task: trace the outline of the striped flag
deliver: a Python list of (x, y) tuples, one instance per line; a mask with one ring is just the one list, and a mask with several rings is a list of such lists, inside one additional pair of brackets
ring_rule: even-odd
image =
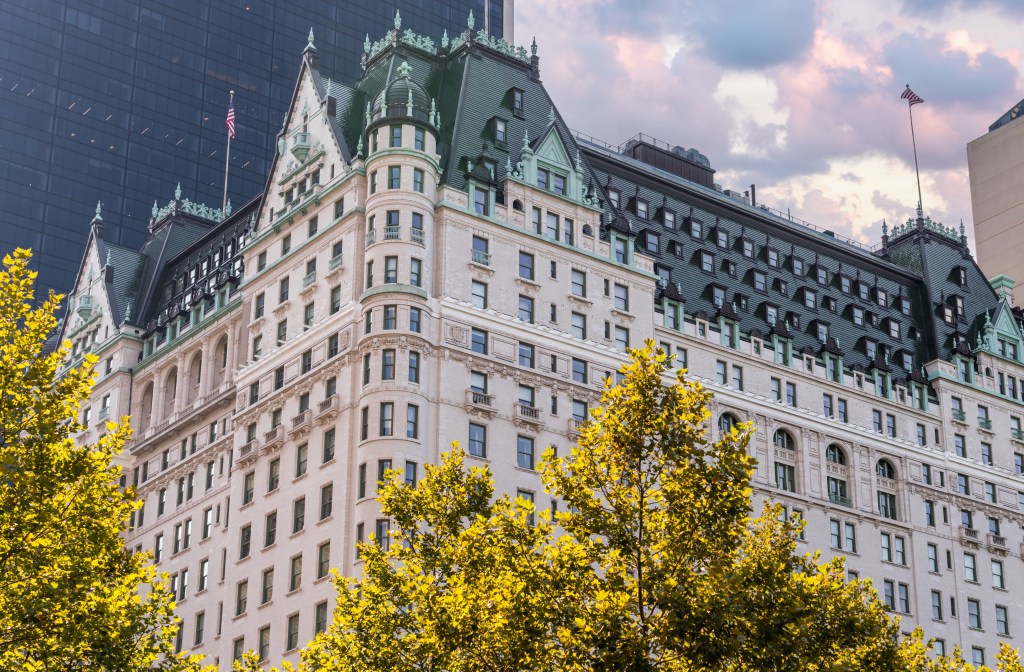
[(235, 139), (235, 113), (233, 105), (233, 95), (232, 99), (226, 118), (226, 124), (228, 131), (229, 136), (231, 139)]
[(901, 99), (904, 99), (908, 101), (908, 106), (912, 106), (916, 104), (924, 102), (923, 98), (914, 93), (909, 87), (908, 84), (901, 96)]

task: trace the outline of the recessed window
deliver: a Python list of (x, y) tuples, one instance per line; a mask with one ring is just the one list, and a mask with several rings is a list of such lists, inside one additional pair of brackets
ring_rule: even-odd
[(660, 249), (660, 235), (654, 232), (648, 231), (645, 237), (645, 248), (647, 252), (657, 254)]
[(817, 303), (816, 298), (816, 291), (809, 289), (804, 289), (804, 303), (805, 307), (812, 309), (816, 308)]
[(505, 120), (496, 118), (494, 121), (494, 138), (497, 143), (507, 143), (507, 124)]
[(853, 321), (856, 326), (864, 327), (864, 310), (859, 307), (853, 307), (852, 312)]
[(636, 199), (636, 214), (638, 218), (643, 219), (648, 219), (648, 202), (643, 199)]
[(759, 291), (763, 292), (767, 292), (767, 283), (766, 274), (760, 271), (754, 271), (754, 288)]
[(780, 261), (779, 251), (770, 248), (767, 252), (767, 258), (769, 266), (775, 268), (779, 267)]
[(879, 305), (884, 307), (888, 305), (887, 296), (887, 292), (882, 289), (876, 289), (876, 300)]
[(389, 147), (401, 147), (402, 135), (402, 129), (400, 125), (391, 125), (390, 130)]
[(817, 282), (824, 285), (828, 284), (828, 270), (819, 266), (816, 270)]
[(726, 293), (724, 288), (716, 286), (712, 286), (712, 299), (715, 306), (720, 308), (725, 304)]
[(743, 255), (748, 258), (753, 258), (755, 255), (755, 249), (753, 241), (748, 239), (744, 239), (742, 245), (743, 251)]
[(847, 276), (840, 276), (840, 288), (843, 293), (849, 294), (852, 290), (852, 279)]
[(619, 190), (610, 188), (607, 190), (608, 194), (610, 203), (614, 208), (618, 208), (620, 204), (620, 194)]
[(703, 239), (703, 226), (701, 221), (695, 219), (691, 219), (690, 226), (690, 235), (695, 238), (699, 239)]
[(512, 88), (512, 107), (515, 114), (521, 116), (525, 114), (525, 100), (523, 90)]
[(793, 274), (801, 278), (804, 274), (804, 261), (799, 258), (793, 257), (792, 262)]
[(701, 252), (701, 266), (703, 272), (710, 273), (714, 273), (714, 255), (708, 252)]
[(673, 229), (675, 228), (675, 214), (673, 211), (665, 210), (663, 213), (663, 224), (666, 228)]
[(420, 151), (424, 151), (425, 147), (425, 131), (421, 128), (417, 127), (415, 130), (414, 141), (414, 148)]
[(719, 248), (728, 249), (729, 245), (729, 237), (728, 232), (720, 229), (716, 233), (716, 241)]

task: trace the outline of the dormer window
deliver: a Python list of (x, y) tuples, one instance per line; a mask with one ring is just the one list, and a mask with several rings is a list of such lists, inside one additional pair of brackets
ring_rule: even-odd
[(724, 288), (716, 286), (712, 286), (712, 298), (713, 302), (716, 307), (720, 308), (725, 304), (726, 293)]
[(953, 300), (955, 311), (958, 318), (963, 318), (965, 315), (964, 301), (963, 301), (962, 297), (956, 296), (952, 298)]
[(690, 235), (694, 238), (699, 239), (703, 239), (703, 229), (702, 222), (695, 219), (691, 219), (690, 224)]
[(943, 320), (948, 324), (952, 324), (955, 320), (953, 311), (952, 307), (946, 305), (942, 307), (943, 311)]
[(966, 288), (967, 284), (967, 272), (965, 268), (961, 267), (957, 267), (954, 271), (954, 276), (959, 284), (962, 288)]
[(648, 253), (658, 254), (660, 250), (660, 235), (651, 231), (647, 231), (645, 237), (645, 248)]
[(505, 120), (496, 117), (493, 121), (493, 131), (494, 139), (496, 143), (504, 144), (507, 143), (507, 124)]
[(708, 273), (714, 273), (714, 254), (707, 252), (701, 252), (701, 267), (703, 272)]
[(675, 228), (675, 212), (668, 210), (664, 210), (662, 218), (663, 224), (666, 228), (673, 229)]
[(870, 360), (874, 360), (876, 356), (877, 352), (877, 344), (874, 340), (870, 339), (865, 339), (864, 343), (865, 345), (865, 353)]
[(856, 306), (852, 308), (852, 315), (853, 321), (856, 326), (863, 327), (864, 325), (864, 310), (861, 308)]
[(880, 289), (876, 289), (876, 301), (879, 305), (884, 307), (888, 305), (887, 297), (887, 293), (885, 290), (878, 288)]
[(525, 116), (525, 104), (524, 93), (522, 89), (512, 88), (512, 108), (514, 113), (518, 116)]
[(837, 303), (835, 299), (831, 297), (825, 297), (824, 301), (826, 309), (832, 312), (837, 312)]
[(824, 342), (828, 340), (829, 334), (829, 325), (818, 321), (817, 325), (817, 336), (819, 341)]
[(728, 232), (721, 229), (716, 230), (716, 239), (718, 247), (724, 249), (728, 249), (729, 245), (729, 237)]
[(615, 209), (619, 208), (620, 200), (620, 194), (619, 190), (608, 188), (608, 194), (610, 203)]
[(536, 183), (539, 188), (546, 190), (548, 189), (550, 174), (546, 169), (542, 169), (538, 168), (536, 172)]
[(767, 254), (767, 260), (770, 267), (778, 268), (780, 262), (779, 251), (772, 249), (768, 249)]
[(766, 305), (765, 308), (766, 313), (765, 317), (766, 321), (769, 326), (775, 326), (778, 320), (778, 307), (773, 305)]
[(636, 201), (636, 216), (641, 219), (648, 220), (648, 203), (646, 200), (637, 198)]
[(889, 324), (889, 332), (891, 337), (895, 339), (900, 339), (901, 336), (900, 323), (890, 319)]
[(793, 274), (798, 277), (802, 277), (804, 274), (804, 263), (802, 259), (793, 256), (792, 261), (792, 266)]
[(828, 285), (828, 270), (820, 266), (819, 265), (816, 269), (817, 283), (824, 285)]
[(902, 366), (905, 370), (910, 371), (912, 370), (913, 362), (913, 357), (911, 353), (907, 352), (902, 352)]
[(748, 258), (753, 258), (755, 255), (755, 249), (753, 241), (745, 238), (742, 242), (743, 255)]
[(766, 273), (759, 271), (754, 271), (753, 277), (755, 290), (762, 292), (767, 292), (767, 284)]
[(815, 309), (817, 304), (816, 296), (816, 291), (811, 289), (806, 289), (805, 287), (804, 292), (804, 306), (810, 309)]
[(551, 179), (551, 191), (556, 194), (561, 195), (565, 195), (565, 177), (557, 174), (552, 174)]

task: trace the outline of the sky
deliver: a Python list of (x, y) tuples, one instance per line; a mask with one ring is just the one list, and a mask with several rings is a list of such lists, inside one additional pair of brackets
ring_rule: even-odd
[(536, 35), (541, 78), (564, 119), (573, 128), (616, 146), (639, 132), (704, 153), (716, 170), (716, 183), (741, 192), (756, 184), (757, 200), (826, 229), (872, 244), (879, 242), (883, 218), (892, 226), (914, 216), (917, 195), (907, 102), (899, 98), (907, 83), (925, 102), (913, 107), (924, 212), (947, 226), (965, 224), (974, 247), (966, 145), (1023, 98), (1024, 0), (518, 0), (515, 4), (515, 43), (526, 45)]

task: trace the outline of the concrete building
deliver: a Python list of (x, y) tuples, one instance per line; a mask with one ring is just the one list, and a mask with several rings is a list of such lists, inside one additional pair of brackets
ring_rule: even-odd
[(126, 477), (146, 503), (127, 534), (131, 548), (152, 551), (177, 591), (182, 646), (208, 655), (224, 669), (245, 648), (275, 659), (289, 657), (329, 621), (333, 595), (328, 569), (359, 574), (354, 543), (389, 531), (374, 496), (379, 473), (395, 466), (412, 482), (456, 439), (468, 450), (470, 464), (490, 466), (499, 489), (550, 506), (535, 466), (542, 447), (568, 448), (606, 378), (625, 360), (624, 349), (651, 336), (714, 392), (712, 434), (738, 420), (755, 420), (756, 499), (773, 498), (809, 520), (802, 550), (846, 555), (850, 573), (872, 578), (907, 630), (918, 624), (948, 648), (961, 644), (970, 660), (991, 663), (998, 646), (1024, 629), (1024, 607), (1007, 590), (1024, 572), (1021, 551), (1024, 499), (1024, 333), (1005, 281), (993, 288), (970, 255), (964, 235), (918, 214), (869, 249), (786, 219), (714, 186), (712, 165), (702, 154), (640, 136), (617, 147), (572, 133), (541, 82), (538, 54), (477, 33), (473, 21), (436, 39), (395, 30), (365, 47), (359, 80), (349, 85), (322, 72), (316, 44), (308, 44), (265, 192), (224, 220), (179, 194), (153, 215), (142, 251), (108, 243), (97, 215), (63, 329), (76, 351), (98, 353), (102, 368), (84, 438), (94, 438), (107, 417), (130, 413), (136, 432), (126, 457)]
[[(1024, 104), (1023, 100), (993, 123), (986, 134), (968, 143), (967, 151), (976, 244), (979, 263), (990, 279), (1003, 274), (1014, 279), (1024, 276), (1024, 268), (1018, 255), (1024, 248), (1024, 180), (1020, 176), (1024, 161), (1024, 126), (1018, 118)], [(1014, 290), (1014, 301), (1019, 306), (1024, 300), (1024, 287)]]

